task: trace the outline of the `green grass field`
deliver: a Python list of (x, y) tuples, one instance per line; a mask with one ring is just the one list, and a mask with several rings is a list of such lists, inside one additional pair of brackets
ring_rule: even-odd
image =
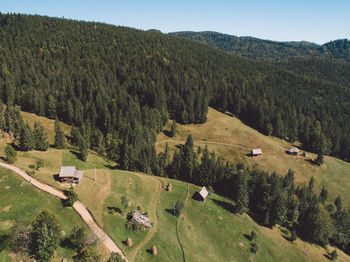
[[(322, 186), (326, 186), (333, 200), (340, 194), (346, 207), (350, 209), (350, 192), (348, 189), (350, 186), (350, 163), (331, 157), (325, 157), (325, 164), (320, 167), (314, 165), (309, 161), (316, 158), (316, 154), (307, 153), (307, 157), (286, 155), (285, 151), (291, 147), (291, 144), (283, 140), (273, 137), (264, 135), (249, 127), (236, 118), (219, 112), (209, 107), (208, 119), (205, 124), (177, 125), (177, 135), (173, 138), (168, 137), (161, 133), (158, 135), (156, 145), (158, 152), (163, 150), (167, 141), (171, 152), (175, 151), (176, 145), (183, 144), (189, 134), (192, 134), (195, 145), (203, 147), (207, 144), (210, 151), (214, 150), (216, 155), (232, 162), (241, 162), (250, 167), (257, 167), (270, 172), (276, 172), (282, 175), (286, 174), (288, 169), (292, 169), (295, 173), (296, 184), (301, 185), (308, 182), (313, 175), (316, 182), (315, 189), (319, 191)], [(262, 148), (263, 155), (254, 158), (247, 156), (252, 148)], [(164, 129), (169, 131), (172, 123), (170, 120)]]
[[(71, 230), (74, 225), (83, 225), (83, 222), (79, 216), (70, 208), (63, 208), (61, 201), (57, 198), (53, 197), (48, 194), (37, 189), (23, 180), (16, 174), (0, 167), (0, 235), (6, 235), (17, 220), (27, 220), (32, 221), (44, 207), (55, 213), (60, 223), (65, 234), (70, 234)], [(62, 258), (66, 258), (71, 259), (75, 252), (71, 250), (59, 247), (57, 250), (54, 261), (61, 261)], [(8, 255), (10, 251), (6, 247), (4, 250), (0, 250), (0, 261), (11, 261)]]
[[(328, 261), (324, 256), (327, 252), (318, 246), (308, 244), (299, 240), (293, 244), (284, 238), (280, 230), (260, 227), (246, 215), (239, 216), (232, 213), (224, 207), (231, 204), (229, 200), (214, 194), (204, 203), (198, 202), (192, 199), (192, 194), (200, 188), (193, 185), (178, 181), (125, 171), (109, 169), (104, 160), (95, 155), (91, 155), (95, 166), (104, 167), (96, 170), (96, 181), (91, 163), (79, 163), (75, 155), (68, 150), (59, 150), (51, 149), (44, 154), (48, 162), (47, 166), (35, 174), (37, 178), (57, 187), (59, 183), (53, 179), (52, 173), (58, 172), (59, 164), (78, 163), (84, 171), (84, 178), (81, 184), (75, 187), (81, 201), (92, 213), (96, 220), (123, 250), (131, 261), (183, 261), (183, 255), (180, 243), (182, 244), (186, 261), (246, 261), (250, 258), (254, 261), (305, 261)], [(130, 199), (131, 204), (126, 213), (131, 211), (139, 206), (150, 218), (153, 225), (152, 229), (146, 232), (135, 232), (125, 228), (126, 216), (118, 213), (110, 214), (109, 208), (121, 208), (121, 197), (126, 195)], [(65, 225), (71, 225), (65, 231), (69, 232), (72, 225), (82, 221), (72, 222), (71, 214), (64, 213), (72, 210), (62, 208), (59, 200), (40, 192), (28, 184), (25, 189), (38, 194), (41, 202), (33, 201), (31, 197), (25, 197), (26, 201), (12, 204), (21, 208), (27, 208), (23, 203), (39, 203), (49, 201), (57, 202), (56, 210), (48, 204), (49, 209), (53, 209), (60, 217)], [(244, 234), (249, 234), (253, 228), (259, 235), (260, 248), (256, 256), (251, 256), (249, 251), (250, 245)], [(42, 158), (41, 152), (32, 151), (23, 155), (14, 164), (25, 167), (35, 157)], [(185, 208), (178, 221), (171, 211), (177, 201), (185, 201)], [(13, 185), (9, 185), (10, 189), (17, 190), (21, 187), (22, 182), (16, 175), (10, 178), (15, 181)], [(148, 251), (153, 245), (157, 246), (158, 254), (155, 258)], [(128, 248), (124, 243), (127, 237), (132, 238), (133, 246)], [(350, 261), (349, 257), (339, 251), (340, 256), (339, 261)], [(172, 192), (167, 192), (164, 187), (170, 181), (173, 186)], [(1, 208), (6, 208), (9, 197), (4, 195)], [(1, 213), (2, 226), (7, 225), (4, 221), (10, 220)], [(24, 216), (21, 211), (12, 214), (13, 218)], [(58, 250), (58, 255), (66, 255), (64, 250)], [(32, 216), (35, 209), (31, 208), (30, 213), (25, 215)], [(18, 194), (12, 192), (13, 198), (18, 198)], [(4, 250), (0, 255), (4, 256)]]

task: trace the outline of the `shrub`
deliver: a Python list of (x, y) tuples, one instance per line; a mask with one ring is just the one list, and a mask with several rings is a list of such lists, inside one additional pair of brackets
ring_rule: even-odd
[(82, 249), (85, 243), (86, 238), (86, 231), (84, 227), (80, 227), (76, 225), (73, 228), (72, 232), (69, 238), (70, 241), (73, 247), (79, 250)]
[(44, 162), (41, 158), (40, 160), (37, 160), (36, 163), (35, 169), (38, 170), (43, 167), (44, 167)]
[(112, 252), (107, 262), (123, 262), (125, 261), (119, 253), (113, 252)]
[(335, 249), (330, 255), (332, 261), (335, 261), (338, 257), (337, 251)]
[(17, 153), (14, 148), (10, 145), (7, 145), (5, 149), (5, 157), (7, 162), (11, 164), (13, 164), (17, 159)]
[(77, 261), (84, 262), (98, 262), (102, 261), (102, 257), (98, 250), (97, 250), (96, 246), (92, 245), (90, 245), (83, 249), (79, 255), (78, 254)]
[(69, 190), (68, 192), (67, 190), (66, 196), (67, 194), (67, 198), (64, 203), (66, 205), (64, 206), (69, 206), (69, 207), (73, 206), (73, 204), (77, 201), (78, 197), (78, 196), (74, 190), (73, 186), (71, 186)]
[(181, 202), (177, 201), (174, 207), (174, 215), (178, 217), (178, 215), (179, 217), (184, 207), (184, 204)]

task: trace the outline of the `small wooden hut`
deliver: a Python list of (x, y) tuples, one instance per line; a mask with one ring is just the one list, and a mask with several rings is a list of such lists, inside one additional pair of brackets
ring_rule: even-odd
[(299, 149), (296, 147), (291, 147), (288, 151), (287, 149), (287, 153), (291, 155), (297, 155), (299, 153)]
[(257, 156), (262, 155), (262, 150), (260, 149), (252, 149), (251, 152), (251, 156)]
[(199, 196), (203, 199), (200, 199), (204, 202), (205, 201), (207, 196), (208, 196), (209, 192), (207, 190), (205, 186), (203, 186), (199, 193)]

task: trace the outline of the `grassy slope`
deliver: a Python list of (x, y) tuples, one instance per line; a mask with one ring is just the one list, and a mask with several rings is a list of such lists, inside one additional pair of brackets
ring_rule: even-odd
[[(103, 168), (97, 169), (97, 181), (94, 180), (94, 171), (91, 167), (91, 163), (80, 162), (69, 150), (58, 150), (52, 149), (44, 155), (58, 166), (60, 161), (66, 164), (78, 163), (85, 173), (83, 182), (76, 187), (80, 199), (92, 212), (97, 221), (104, 229), (124, 250), (131, 261), (182, 261), (182, 251), (177, 238), (176, 229), (177, 218), (169, 212), (177, 201), (186, 201), (186, 206), (183, 214), (178, 223), (178, 233), (185, 250), (186, 261), (246, 261), (249, 256), (249, 242), (242, 234), (248, 234), (254, 228), (258, 232), (261, 245), (258, 253), (253, 261), (281, 261), (281, 257), (286, 261), (327, 261), (323, 255), (326, 251), (314, 245), (310, 245), (299, 240), (293, 244), (284, 239), (280, 231), (276, 229), (271, 230), (259, 226), (247, 216), (238, 216), (225, 209), (223, 202), (230, 202), (227, 200), (214, 194), (203, 204), (190, 199), (194, 191), (199, 189), (192, 185), (177, 181), (124, 171), (107, 169), (104, 165), (104, 160), (92, 155), (93, 162)], [(121, 207), (120, 197), (127, 194), (131, 202), (128, 212), (139, 206), (148, 213), (151, 220), (154, 224), (153, 228), (148, 232), (133, 232), (125, 228), (126, 217), (118, 214), (112, 214), (108, 213), (108, 207)], [(19, 158), (15, 165), (22, 166), (38, 152), (33, 151)], [(158, 257), (153, 257), (147, 250), (156, 245), (158, 249)], [(130, 249), (122, 243), (127, 237), (132, 237), (133, 245)], [(170, 180), (173, 185), (173, 192), (167, 192), (163, 189)], [(48, 175), (46, 182), (57, 186), (57, 182), (52, 179), (52, 175)], [(350, 258), (340, 252), (340, 262)], [(46, 175), (40, 171), (36, 175), (40, 180)], [(49, 196), (42, 196), (40, 201), (46, 201)], [(62, 214), (67, 219), (71, 216)], [(19, 188), (20, 184), (12, 187)], [(61, 214), (58, 209), (57, 214)]]
[[(18, 220), (31, 220), (35, 218), (43, 208), (47, 208), (56, 214), (64, 232), (70, 234), (71, 230), (74, 225), (83, 225), (83, 222), (77, 214), (70, 208), (63, 208), (61, 201), (54, 197), (49, 196), (48, 194), (37, 189), (20, 178), (16, 174), (5, 169), (1, 168), (0, 171), (0, 212), (0, 233), (6, 234), (14, 223)], [(61, 261), (61, 257), (71, 258), (74, 253), (73, 251), (59, 247), (57, 250), (56, 257), (53, 261)], [(8, 257), (9, 250), (5, 249), (6, 250), (0, 250), (0, 261), (11, 261)]]
[[(220, 156), (233, 162), (242, 162), (251, 167), (256, 166), (264, 170), (271, 172), (275, 171), (280, 174), (285, 174), (289, 168), (295, 171), (296, 182), (300, 185), (308, 181), (314, 175), (318, 191), (322, 186), (326, 186), (333, 200), (340, 193), (346, 207), (350, 207), (350, 177), (350, 163), (345, 162), (332, 157), (325, 157), (325, 164), (320, 167), (311, 164), (308, 160), (316, 158), (316, 155), (308, 153), (306, 158), (299, 156), (291, 156), (284, 153), (291, 145), (285, 141), (274, 137), (265, 136), (253, 129), (245, 125), (238, 119), (219, 112), (210, 108), (208, 115), (208, 121), (202, 125), (195, 124), (189, 125), (181, 125), (177, 124), (177, 134), (174, 138), (170, 138), (161, 133), (157, 138), (157, 151), (163, 151), (167, 141), (172, 152), (178, 144), (184, 143), (188, 135), (192, 134), (195, 144), (203, 147), (207, 143), (209, 150), (214, 150)], [(254, 148), (261, 148), (263, 152), (262, 156), (251, 158), (246, 155)], [(169, 122), (164, 129), (170, 130), (171, 122)]]
[[(34, 123), (35, 122), (39, 122), (44, 126), (48, 136), (49, 143), (53, 145), (54, 140), (55, 132), (54, 126), (55, 120), (50, 119), (43, 117), (35, 115), (36, 114), (29, 113), (22, 111), (21, 114), (24, 121), (29, 123), (33, 129)], [(63, 132), (67, 135), (69, 135), (70, 134), (71, 126), (68, 125), (62, 122), (60, 124)]]
[[(286, 240), (279, 229), (269, 229), (259, 226), (247, 216), (238, 216), (223, 208), (230, 203), (224, 198), (214, 194), (204, 204), (191, 200), (192, 193), (199, 188), (192, 185), (177, 181), (117, 170), (109, 169), (109, 163), (94, 154), (90, 154), (87, 162), (79, 161), (73, 151), (51, 149), (47, 152), (32, 151), (27, 153), (20, 152), (16, 165), (28, 170), (28, 164), (34, 163), (36, 159), (44, 159), (46, 165), (34, 175), (39, 179), (60, 188), (66, 188), (53, 179), (53, 174), (57, 174), (61, 165), (75, 165), (84, 170), (84, 181), (76, 187), (80, 199), (92, 212), (96, 220), (104, 229), (124, 250), (131, 261), (182, 261), (182, 253), (179, 238), (184, 247), (186, 261), (247, 261), (250, 255), (249, 250), (249, 242), (244, 235), (249, 233), (253, 229), (257, 231), (260, 239), (260, 248), (258, 254), (251, 258), (255, 261), (326, 261), (324, 249), (298, 240), (293, 244)], [(294, 165), (298, 181), (302, 182), (305, 178), (299, 174), (300, 170), (316, 170), (321, 174), (331, 168), (338, 171), (330, 177), (338, 175), (338, 179), (342, 179), (340, 169), (348, 170), (348, 164), (332, 158), (326, 158), (326, 166), (319, 168), (315, 167), (301, 158), (288, 156), (283, 153), (289, 144), (278, 139), (264, 136), (244, 125), (236, 119), (210, 109), (208, 116), (208, 124), (200, 125), (178, 126), (179, 133), (168, 145), (173, 146), (184, 141), (190, 131), (196, 140), (219, 141), (209, 146), (228, 159), (241, 161), (249, 165), (258, 165), (269, 170), (276, 170), (282, 173), (285, 169), (284, 164)], [(118, 214), (108, 214), (108, 207), (121, 207), (120, 197), (127, 194), (132, 203), (129, 212), (139, 205), (147, 213), (155, 226), (148, 232), (133, 232), (125, 228), (126, 217)], [(169, 211), (177, 201), (185, 201), (186, 205), (184, 211), (177, 224), (177, 219)], [(252, 159), (245, 156), (251, 147), (261, 147), (264, 152), (264, 157)], [(159, 255), (154, 258), (147, 250), (156, 244)], [(161, 134), (158, 138), (158, 150), (164, 146), (163, 140), (171, 140)], [(164, 187), (170, 180), (173, 185), (173, 189), (171, 193), (165, 191)], [(123, 243), (127, 237), (131, 237), (134, 245), (130, 248)], [(350, 261), (349, 257), (339, 251), (340, 256), (339, 261)], [(97, 181), (94, 180), (94, 167), (97, 167)], [(196, 144), (204, 145), (205, 141)], [(178, 237), (176, 233), (178, 228)]]

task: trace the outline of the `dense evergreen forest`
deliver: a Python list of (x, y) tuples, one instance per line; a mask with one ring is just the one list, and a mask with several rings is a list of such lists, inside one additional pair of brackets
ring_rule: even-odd
[(203, 42), (213, 47), (219, 48), (220, 50), (244, 57), (268, 61), (279, 61), (293, 58), (308, 57), (313, 57), (333, 59), (350, 62), (350, 41), (346, 39), (332, 41), (322, 45), (303, 41), (299, 42), (280, 42), (249, 37), (240, 37), (208, 31), (198, 32), (185, 31), (183, 32), (175, 32), (170, 34), (180, 37)]
[(19, 105), (23, 110), (51, 118), (56, 118), (74, 126), (87, 147), (106, 154), (126, 169), (137, 170), (159, 174), (159, 167), (154, 145), (157, 134), (170, 117), (180, 123), (204, 123), (209, 105), (223, 111), (230, 111), (248, 124), (268, 135), (274, 135), (293, 142), (299, 140), (305, 149), (324, 154), (331, 154), (350, 161), (350, 89), (339, 83), (303, 76), (276, 66), (235, 56), (196, 42), (152, 31), (147, 32), (97, 23), (91, 23), (37, 16), (1, 14), (0, 19), (0, 100), (8, 106)]

